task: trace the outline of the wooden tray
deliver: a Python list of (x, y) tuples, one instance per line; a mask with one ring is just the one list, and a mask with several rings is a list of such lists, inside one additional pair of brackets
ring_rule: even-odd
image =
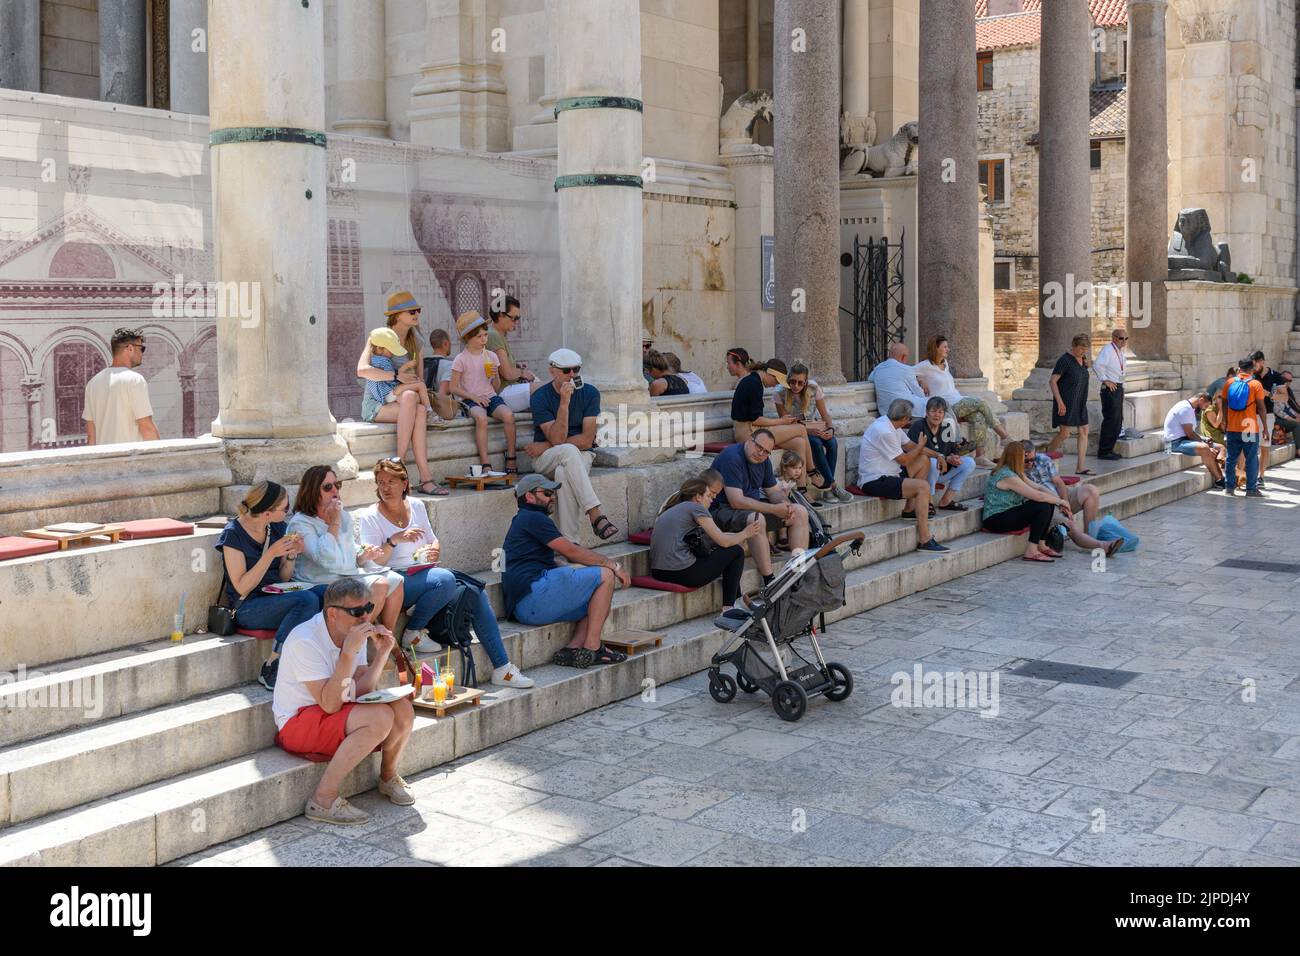
[(639, 630), (622, 630), (611, 633), (602, 638), (602, 642), (610, 648), (621, 651), (631, 656), (640, 651), (661, 646), (665, 635)]
[[(447, 713), (469, 705), (478, 706), (484, 691), (478, 688), (472, 688), (457, 686), (454, 691), (447, 699), (439, 704), (431, 699), (425, 700), (417, 696), (412, 697), (413, 705), (418, 708), (433, 711), (436, 717), (444, 717)], [(421, 695), (429, 691), (429, 688), (421, 688)]]
[(57, 541), (61, 552), (67, 550), (71, 544), (87, 541), (96, 538), (107, 538), (110, 543), (118, 543), (123, 530), (121, 526), (109, 524), (92, 531), (74, 533), (49, 531), (43, 528), (39, 529), (24, 531), (22, 536), (46, 540)]
[(487, 475), (480, 477), (466, 476), (445, 476), (445, 483), (454, 490), (462, 486), (473, 486), (476, 491), (483, 491), (487, 485), (503, 485), (508, 487), (514, 484), (518, 479), (518, 475), (507, 475), (499, 476)]

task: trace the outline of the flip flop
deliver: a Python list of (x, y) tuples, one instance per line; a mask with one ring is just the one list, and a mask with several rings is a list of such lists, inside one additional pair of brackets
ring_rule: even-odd
[(1107, 557), (1113, 557), (1120, 549), (1124, 545), (1124, 540), (1121, 538), (1117, 538), (1107, 545), (1106, 552)]
[(1054, 563), (1054, 559), (1040, 555), (1034, 557), (1026, 556), (1022, 556), (1021, 560), (1024, 561), (1038, 563)]
[(1096, 472), (1086, 468), (1075, 472), (1075, 474), (1079, 476), (1095, 476)]

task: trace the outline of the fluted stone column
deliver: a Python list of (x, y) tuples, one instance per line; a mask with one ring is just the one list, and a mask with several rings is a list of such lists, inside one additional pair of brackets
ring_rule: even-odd
[(918, 233), (917, 237), (918, 339), (921, 348), (933, 334), (945, 334), (951, 345), (951, 370), (957, 378), (983, 378), (979, 365), (979, 197), (977, 151), (976, 45), (974, 20), (966, 0), (921, 0), (920, 15)]
[[(1168, 276), (1168, 158), (1165, 0), (1130, 0), (1128, 48), (1125, 243), (1125, 269), (1129, 292), (1125, 304), (1129, 311), (1130, 349), (1142, 360), (1168, 360), (1165, 281)], [(1139, 318), (1134, 316), (1134, 283), (1140, 288), (1139, 299), (1147, 314)]]
[(0, 88), (40, 92), (40, 0), (0, 0)]
[(842, 63), (842, 95), (843, 111), (854, 117), (866, 117), (870, 112), (870, 0), (843, 0)]
[[(1050, 368), (1069, 349), (1073, 335), (1091, 332), (1090, 311), (1078, 308), (1078, 299), (1091, 284), (1091, 209), (1089, 156), (1090, 86), (1093, 56), (1090, 40), (1091, 21), (1088, 0), (1056, 0), (1042, 9), (1039, 124), (1040, 133), (1038, 227), (1040, 299), (1038, 368)], [(1085, 301), (1091, 305), (1090, 292)]]
[(774, 155), (776, 307), (775, 340), (777, 356), (788, 363), (804, 360), (822, 385), (844, 383), (840, 354), (839, 313), (839, 133), (840, 37), (838, 3), (821, 0), (776, 0), (774, 30)]
[(171, 111), (206, 116), (208, 108), (207, 0), (169, 0), (169, 86)]
[(554, 0), (554, 22), (563, 26), (557, 34), (558, 150), (557, 178), (563, 344), (583, 355), (583, 377), (601, 388), (604, 409), (613, 411), (619, 403), (645, 405), (649, 400), (641, 373), (642, 264), (643, 250), (642, 197), (642, 110), (640, 13), (638, 0)]
[(142, 106), (146, 104), (146, 0), (99, 0), (98, 10), (99, 24), (99, 64), (101, 99), (105, 101)]
[(248, 484), (267, 477), (294, 485), (308, 464), (330, 463), (345, 476), (355, 475), (356, 464), (337, 432), (327, 404), (326, 225), (327, 180), (324, 123), (324, 5), (243, 0), (223, 0), (210, 6), (211, 71), (210, 112), (216, 279), (240, 289), (259, 315), (217, 317), (219, 412), (212, 434), (225, 440), (236, 484)]
[(335, 87), (336, 117), (331, 127), (337, 131), (369, 136), (387, 136), (385, 0), (346, 0), (336, 6), (338, 72)]

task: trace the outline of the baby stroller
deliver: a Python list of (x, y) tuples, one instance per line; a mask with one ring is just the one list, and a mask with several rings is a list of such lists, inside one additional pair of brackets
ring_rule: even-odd
[[(821, 694), (833, 701), (844, 701), (853, 691), (853, 677), (845, 666), (825, 660), (817, 638), (818, 630), (825, 631), (825, 612), (844, 606), (845, 572), (839, 546), (850, 541), (853, 554), (860, 553), (864, 534), (856, 531), (828, 542), (817, 550), (809, 549), (791, 558), (772, 581), (748, 601), (751, 615), (743, 618), (720, 616), (713, 623), (732, 632), (732, 637), (712, 659), (708, 673), (710, 694), (719, 704), (733, 701), (738, 689), (750, 694), (760, 690), (769, 696), (779, 718), (795, 722), (803, 716), (810, 696)], [(814, 660), (796, 650), (795, 640), (808, 636)], [(735, 679), (720, 669), (725, 663), (735, 666)]]

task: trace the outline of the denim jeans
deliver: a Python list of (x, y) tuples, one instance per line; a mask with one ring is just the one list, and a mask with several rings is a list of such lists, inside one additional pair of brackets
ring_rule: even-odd
[(1256, 490), (1258, 474), (1259, 437), (1256, 433), (1232, 432), (1225, 432), (1227, 453), (1225, 468), (1226, 489), (1233, 491), (1236, 487), (1236, 465), (1239, 456), (1244, 456), (1247, 487), (1247, 491)]
[(279, 653), (289, 633), (297, 626), (321, 612), (326, 585), (318, 585), (309, 589), (281, 594), (266, 594), (259, 591), (252, 594), (239, 605), (236, 614), (237, 627), (250, 630), (276, 630), (273, 651)]
[(828, 486), (835, 482), (835, 471), (838, 455), (838, 443), (836, 438), (824, 439), (810, 435), (808, 437), (815, 468), (822, 476)]
[[(405, 602), (408, 608), (407, 629), (424, 630), (436, 614), (455, 597), (457, 590), (455, 576), (447, 568), (430, 568), (405, 577)], [(472, 615), (473, 627), (480, 643), (488, 655), (494, 667), (502, 667), (510, 661), (501, 639), (498, 623), (485, 592), (480, 591)]]
[[(963, 456), (958, 466), (950, 466), (943, 476), (946, 487), (952, 491), (955, 499), (956, 494), (960, 492), (966, 481), (975, 469), (975, 462), (971, 457)], [(939, 480), (938, 460), (931, 457), (928, 478), (932, 498), (936, 493), (936, 486)]]

